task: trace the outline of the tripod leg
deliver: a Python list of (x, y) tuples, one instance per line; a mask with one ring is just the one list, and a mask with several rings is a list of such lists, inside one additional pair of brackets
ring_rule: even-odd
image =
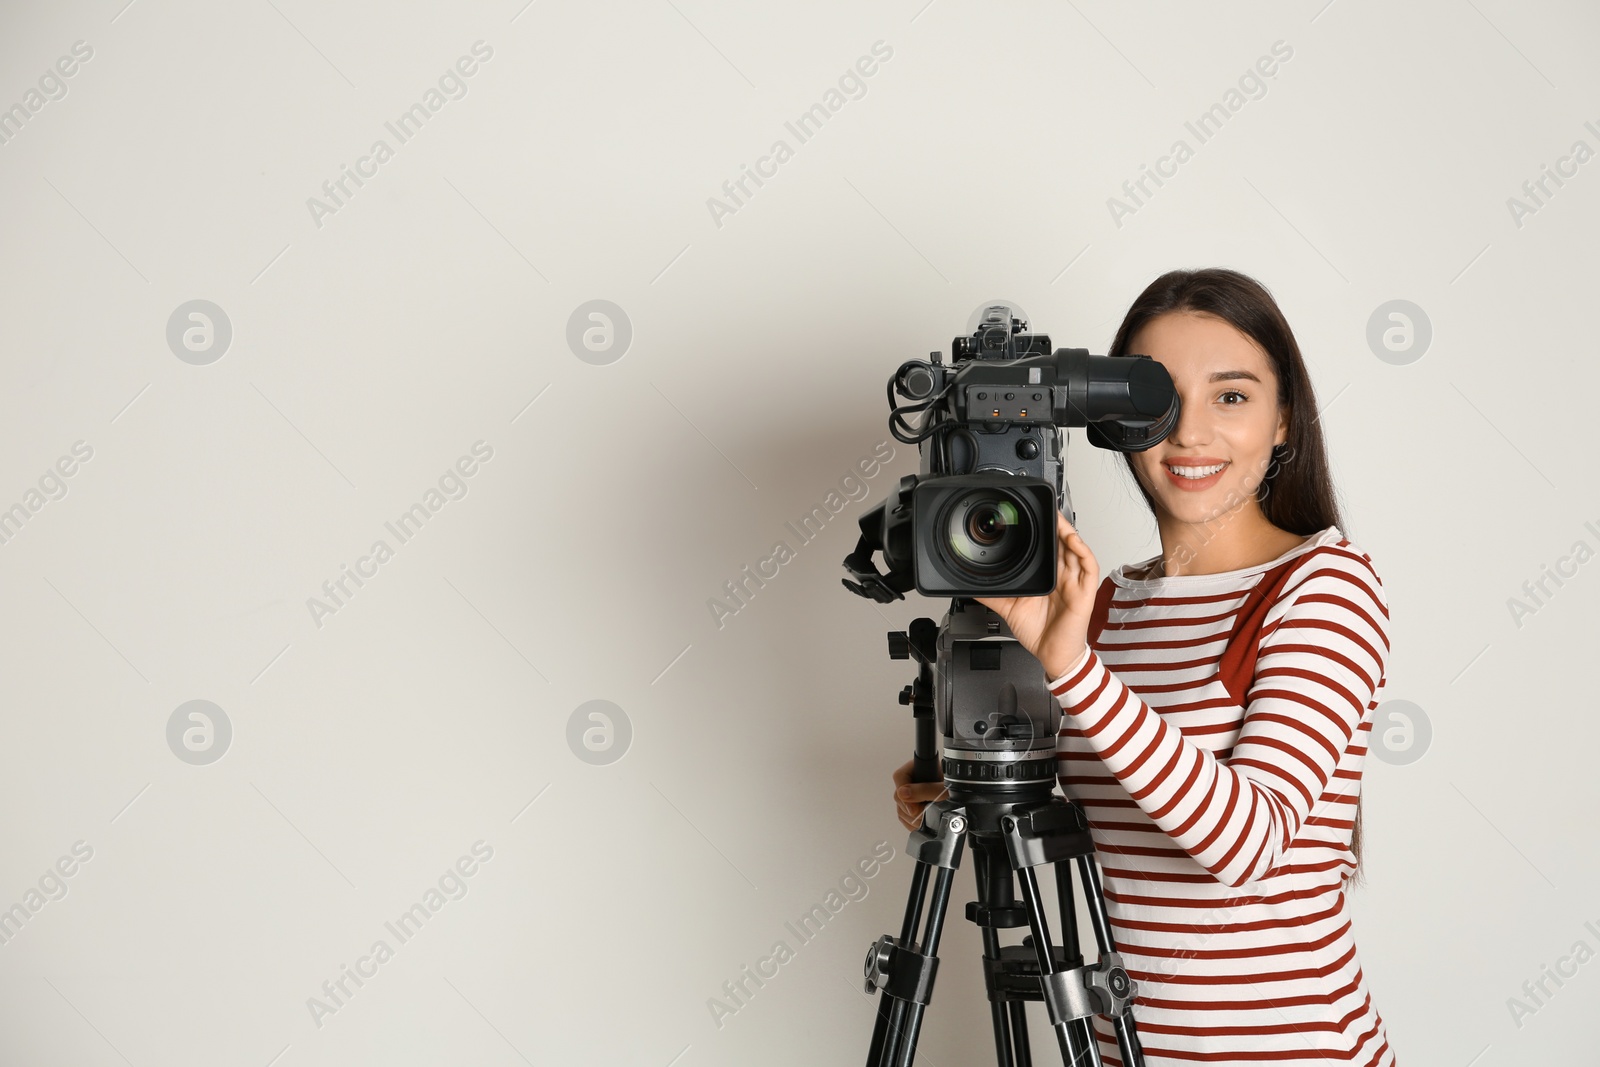
[[(986, 966), (986, 983), (989, 996), (998, 1067), (1028, 1067), (1026, 1048), (1026, 1031), (1022, 1032), (1022, 1056), (1020, 1064), (1013, 1054), (1014, 1036), (1012, 1029), (1019, 1012), (1014, 1010), (1008, 1015), (1006, 1002), (995, 995), (995, 983), (991, 968), (998, 965), (1001, 958), (1001, 946), (998, 931), (991, 925), (981, 925), (980, 929)], [(990, 907), (1013, 904), (1013, 899), (1010, 868), (1003, 851), (997, 851), (974, 837), (972, 847), (980, 907)], [(1023, 1006), (1013, 1001), (1011, 1007), (1018, 1010)]]
[[(931, 1000), (938, 964), (937, 952), (952, 883), (966, 841), (967, 817), (959, 802), (948, 799), (931, 803), (925, 810), (922, 825), (911, 834), (906, 850), (917, 862), (900, 939), (884, 936), (870, 948), (865, 965), (866, 991), (881, 993), (867, 1067), (910, 1067), (925, 1006)], [(922, 920), (930, 870), (937, 866), (922, 939), (917, 940), (917, 927)]]
[[(877, 1007), (877, 1018), (867, 1060), (868, 1067), (875, 1067), (892, 1062), (899, 1036), (903, 1032), (906, 1001), (880, 994)], [(902, 927), (900, 944), (909, 944), (913, 942), (921, 917), (928, 879), (929, 865), (919, 860), (915, 868)]]
[[(955, 868), (941, 867), (936, 875), (922, 947), (923, 954), (936, 958)], [(893, 1067), (910, 1067), (914, 1056), (925, 1005), (920, 1003), (911, 1003), (906, 1014), (906, 1022), (898, 1057), (893, 1062)]]
[(1030, 1043), (1027, 1028), (1027, 1019), (1024, 1002), (1014, 1000), (1009, 1007), (1013, 1041), (1016, 1052), (1017, 1067), (1031, 1067), (1031, 1056)]
[(1056, 876), (1058, 909), (1062, 924), (1062, 943), (1068, 960), (1075, 963), (1081, 961), (1081, 949), (1073, 886), (1072, 864), (1070, 860), (1058, 860), (1054, 865)]
[[(1078, 861), (1085, 887), (1098, 947), (1102, 956), (1116, 951), (1104, 903), (1098, 871), (1091, 856), (1079, 856)], [(1133, 1067), (1143, 1067), (1144, 1061), (1130, 1005), (1126, 1011), (1113, 1019), (1120, 1055), (1124, 1063)]]
[(1032, 867), (1023, 866), (1018, 871), (1024, 902), (1027, 910), (1035, 949), (1040, 965), (1041, 984), (1044, 988), (1046, 1005), (1051, 1007), (1051, 1026), (1056, 1031), (1064, 1062), (1073, 1067), (1083, 1064), (1102, 1067), (1103, 1063), (1091, 1024), (1087, 1018), (1070, 1019), (1057, 1017), (1047, 982), (1056, 971), (1054, 956), (1037, 881)]
[[(1082, 966), (1083, 960), (1073, 886), (1072, 860), (1060, 860), (1055, 862), (1058, 913), (1062, 924), (1062, 945), (1068, 966)], [(1098, 1048), (1098, 1040), (1091, 1019), (1077, 1020), (1086, 1042)]]

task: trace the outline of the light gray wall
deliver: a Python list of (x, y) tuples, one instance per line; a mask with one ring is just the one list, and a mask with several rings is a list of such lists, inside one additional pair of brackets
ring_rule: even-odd
[[(22, 904), (28, 919), (0, 949), (0, 1060), (21, 1064), (814, 1064), (864, 1061), (873, 1005), (858, 988), (865, 946), (899, 924), (910, 867), (888, 793), (911, 736), (883, 633), (940, 606), (919, 598), (879, 609), (839, 586), (859, 515), (917, 463), (885, 430), (884, 380), (900, 362), (947, 346), (984, 301), (1014, 299), (1056, 343), (1104, 351), (1131, 298), (1164, 269), (1225, 264), (1261, 278), (1281, 300), (1314, 373), (1351, 538), (1373, 555), (1394, 609), (1389, 696), (1423, 710), (1432, 738), (1368, 765), (1365, 887), (1353, 895), (1362, 965), (1402, 1063), (1563, 1063), (1594, 1046), (1600, 964), (1586, 963), (1536, 1003), (1521, 988), (1580, 945), (1600, 949), (1592, 665), (1600, 524), (1592, 445), (1594, 256), (1600, 161), (1588, 161), (1539, 207), (1521, 189), (1581, 142), (1600, 150), (1595, 11), (1580, 3), (1010, 4), (722, 4), (698, 0), (442, 4), (113, 0), (7, 6), (0, 32), (0, 106), (40, 104), (0, 148), (1, 507), (24, 506), (27, 521), (1, 547), (0, 907)], [(1119, 462), (1073, 436), (1069, 474), (1081, 527), (1105, 568), (1153, 554), (1155, 533)], [(955, 917), (923, 1055), (931, 1065), (991, 1061), (975, 929)], [(895, 856), (805, 945), (786, 930), (881, 842)], [(1186, 129), (1278, 43), (1291, 53), (1205, 144)], [(404, 144), (387, 128), (480, 41), (492, 51)], [(787, 128), (880, 41), (892, 51), (804, 144)], [(589, 363), (567, 337), (592, 299), (620, 307), (632, 338)], [(1367, 335), (1395, 299), (1421, 309), (1432, 343), (1385, 361)], [(719, 1027), (707, 1002), (784, 939), (795, 954)], [(782, 540), (794, 557), (720, 626), (710, 603)], [(569, 740), (597, 700), (631, 724), (596, 766)], [(394, 953), (330, 1015), (307, 1004), (382, 939)], [(1194, 155), (1129, 213), (1108, 204), (1182, 138)], [(728, 212), (707, 204), (782, 139), (793, 154)], [(393, 154), (326, 211), (307, 204), (382, 138)], [(393, 555), (339, 603), (321, 592), (381, 539)], [(386, 927), (441, 880), (454, 892), (405, 943)], [(839, 487), (856, 498), (807, 544), (787, 529)], [(404, 543), (384, 526), (441, 485), (437, 511)], [(184, 737), (194, 700), (220, 708), (232, 734)], [(232, 338), (181, 342), (196, 299)], [(1549, 566), (1576, 572), (1533, 602), (1521, 590)], [(894, 455), (858, 482), (850, 472), (886, 440)]]

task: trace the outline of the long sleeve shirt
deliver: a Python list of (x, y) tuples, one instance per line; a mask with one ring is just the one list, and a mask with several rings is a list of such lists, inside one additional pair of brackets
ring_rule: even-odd
[[(1387, 601), (1369, 556), (1331, 525), (1272, 562), (1223, 573), (1132, 579), (1124, 566), (1104, 578), (1084, 655), (1049, 686), (1066, 713), (1057, 746), (1059, 779), (1066, 795), (1081, 805), (1092, 828), (1113, 936), (1138, 989), (1134, 1012), (1148, 1067), (1203, 1063), (1384, 1067), (1396, 1061), (1359, 964), (1343, 887), (1354, 866), (1350, 843), (1372, 718), (1382, 693), (1389, 650)], [(1104, 1063), (1121, 1065), (1109, 1023), (1094, 1017)]]

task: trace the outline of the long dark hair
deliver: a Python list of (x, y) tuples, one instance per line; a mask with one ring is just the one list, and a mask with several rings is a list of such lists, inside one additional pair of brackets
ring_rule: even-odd
[[(1294, 334), (1270, 291), (1257, 280), (1227, 268), (1168, 271), (1150, 283), (1130, 307), (1107, 354), (1124, 356), (1133, 337), (1152, 320), (1166, 313), (1191, 312), (1211, 315), (1224, 320), (1265, 350), (1278, 380), (1278, 404), (1283, 407), (1287, 421), (1286, 443), (1274, 450), (1274, 459), (1256, 493), (1264, 517), (1275, 527), (1307, 537), (1333, 525), (1348, 537), (1338, 506), (1312, 385)], [(1351, 845), (1356, 865), (1351, 877), (1360, 885), (1361, 799), (1359, 794)], [(1128, 472), (1154, 516), (1155, 502), (1135, 473), (1131, 453), (1124, 454)]]

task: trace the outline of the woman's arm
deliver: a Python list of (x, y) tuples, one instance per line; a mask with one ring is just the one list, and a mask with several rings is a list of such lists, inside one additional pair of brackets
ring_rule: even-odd
[(1241, 729), (1230, 756), (1221, 759), (1185, 738), (1116, 677), (1089, 647), (1065, 673), (1049, 683), (1071, 721), (1136, 803), (1173, 841), (1221, 881), (1237, 888), (1274, 873), (1335, 769), (1383, 679), (1389, 651), (1387, 605), (1380, 580), (1365, 558), (1347, 551), (1315, 549), (1291, 577), (1263, 623), (1258, 659)]

